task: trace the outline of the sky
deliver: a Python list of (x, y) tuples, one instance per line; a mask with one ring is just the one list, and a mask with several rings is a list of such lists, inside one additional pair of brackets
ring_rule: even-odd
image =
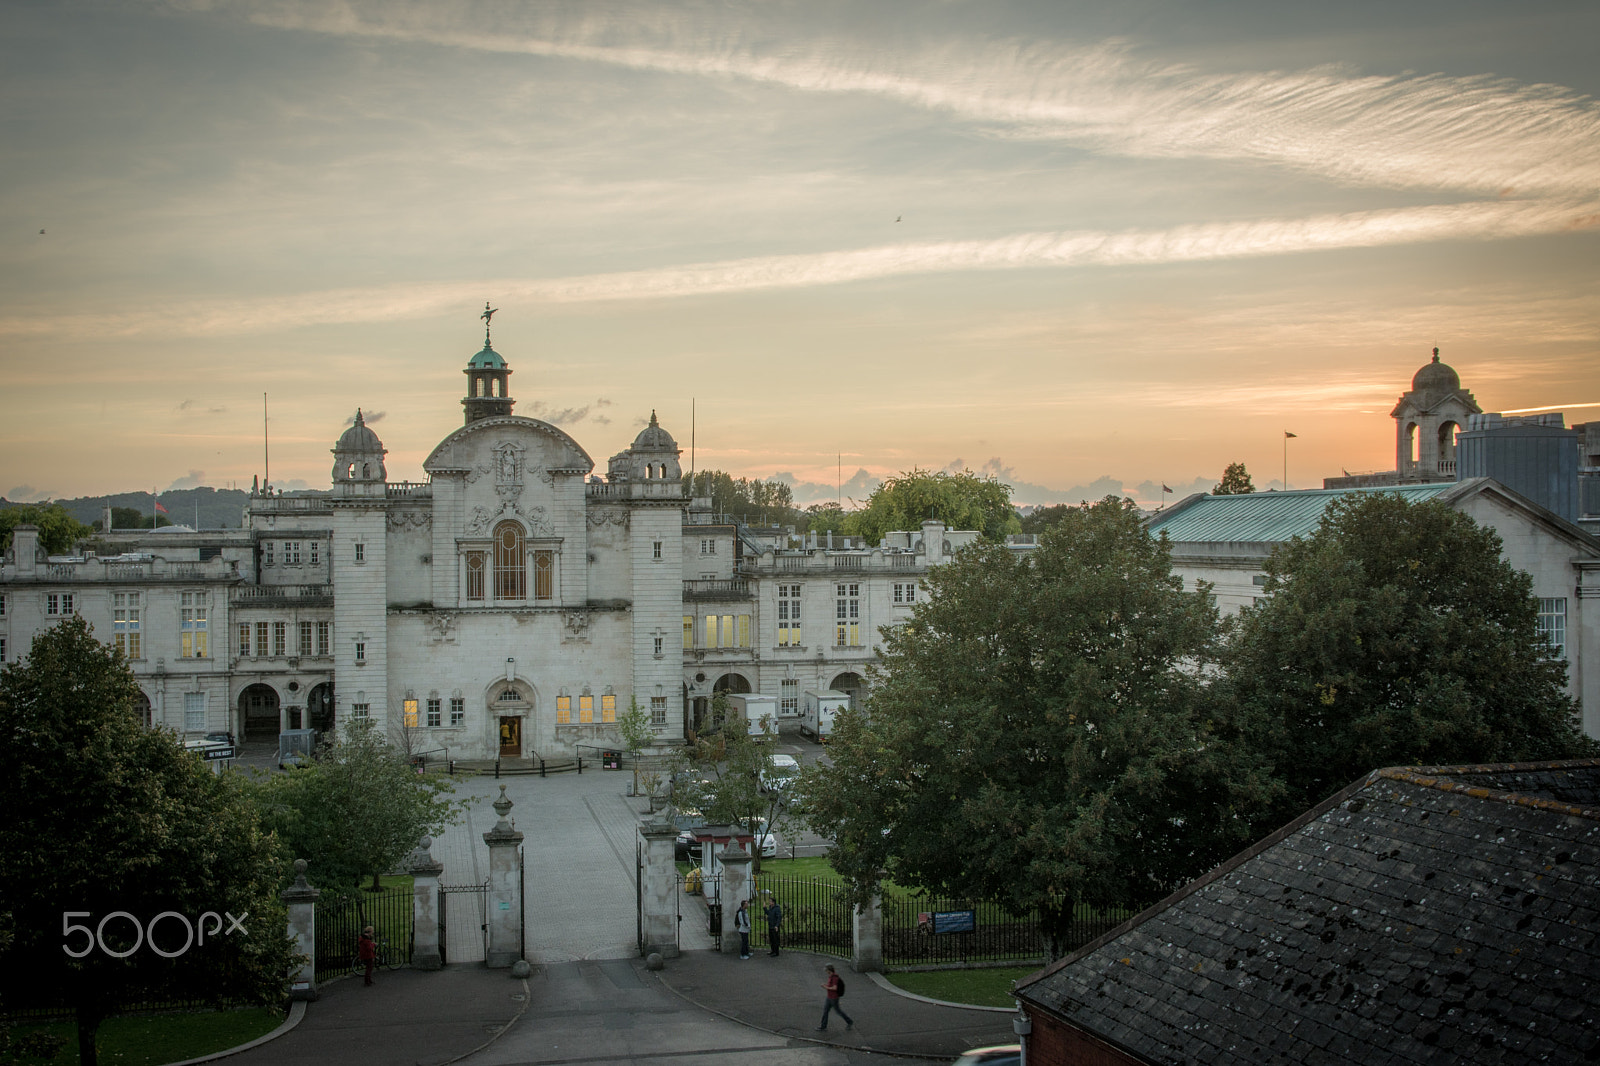
[(0, 492), (13, 501), (204, 484), (246, 487), (265, 469), (263, 402), (274, 485), (326, 487), (333, 443), (359, 407), (387, 447), (390, 480), (423, 480), (422, 460), (460, 422), (466, 360), (480, 348), (486, 301), (520, 414), (547, 419), (573, 435), (603, 469), (656, 411), (698, 468), (790, 480), (800, 501), (865, 497), (876, 480), (909, 469), (970, 469), (1006, 479), (1024, 504), (1205, 490), (1240, 460), (1263, 488), (1394, 466), (1393, 404), (1436, 345), (1486, 411), (1554, 407), (1572, 423), (1600, 418), (1600, 6), (1588, 2), (982, 2), (605, 3), (222, 0), (9, 3), (0, 8)]

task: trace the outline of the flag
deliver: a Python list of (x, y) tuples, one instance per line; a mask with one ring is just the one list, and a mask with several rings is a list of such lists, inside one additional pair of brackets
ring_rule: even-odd
[(169, 514), (168, 509), (157, 500), (154, 502), (154, 508), (157, 513), (164, 514)]
[(1162, 488), (1163, 493), (1170, 493), (1174, 491), (1163, 483)]
[(1291, 432), (1285, 431), (1285, 438), (1288, 439), (1297, 437), (1297, 434)]

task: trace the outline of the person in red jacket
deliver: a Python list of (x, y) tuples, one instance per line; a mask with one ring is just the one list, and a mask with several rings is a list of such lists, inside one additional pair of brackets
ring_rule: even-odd
[(367, 926), (362, 932), (358, 940), (358, 959), (364, 965), (365, 975), (364, 984), (368, 986), (373, 985), (373, 977), (376, 958), (376, 945), (373, 926)]
[(845, 1020), (847, 1030), (853, 1028), (853, 1020), (843, 1011), (840, 1001), (844, 991), (844, 984), (832, 964), (825, 966), (826, 976), (822, 986), (825, 990), (826, 997), (824, 1010), (820, 1024), (815, 1028), (819, 1031), (826, 1031), (829, 1012), (834, 1010)]

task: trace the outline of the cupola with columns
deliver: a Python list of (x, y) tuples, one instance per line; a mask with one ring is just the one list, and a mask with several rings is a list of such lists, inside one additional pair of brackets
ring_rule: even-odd
[(377, 435), (366, 425), (362, 412), (358, 409), (353, 424), (342, 434), (333, 451), (335, 458), (332, 473), (334, 495), (345, 498), (370, 496), (380, 498), (386, 496), (386, 470), (384, 462), (386, 451)]
[(492, 309), (487, 302), (482, 316), (485, 322), (485, 341), (483, 349), (472, 356), (464, 370), (469, 383), (467, 396), (461, 401), (465, 409), (465, 424), (484, 418), (511, 415), (515, 401), (509, 397), (509, 377), (512, 372), (504, 360), (492, 347), (490, 332), (490, 322), (497, 309)]

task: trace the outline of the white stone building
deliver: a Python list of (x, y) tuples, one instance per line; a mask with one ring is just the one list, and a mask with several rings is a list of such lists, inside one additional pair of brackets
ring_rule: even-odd
[(240, 530), (196, 531), (181, 527), (100, 534), (70, 556), (42, 558), (35, 531), (22, 527), (0, 571), (0, 653), (8, 663), (25, 654), (33, 635), (71, 612), (88, 617), (100, 638), (123, 646), (149, 704), (149, 721), (186, 732), (223, 730), (254, 738), (301, 726), (328, 730), (353, 719), (378, 719), (416, 751), (447, 749), (454, 758), (563, 756), (620, 742), (615, 720), (637, 699), (665, 743), (700, 725), (717, 690), (778, 696), (783, 716), (798, 716), (798, 694), (811, 687), (861, 692), (883, 628), (904, 620), (918, 597), (921, 576), (977, 535), (926, 522), (920, 532), (893, 534), (876, 548), (813, 541), (801, 548), (712, 515), (707, 502), (686, 498), (677, 444), (655, 418), (598, 476), (584, 447), (556, 425), (512, 414), (508, 366), (487, 339), (465, 368), (464, 423), (424, 460), (425, 482), (390, 481), (382, 442), (360, 415), (335, 443), (329, 491), (287, 496), (264, 487), (253, 492)]

